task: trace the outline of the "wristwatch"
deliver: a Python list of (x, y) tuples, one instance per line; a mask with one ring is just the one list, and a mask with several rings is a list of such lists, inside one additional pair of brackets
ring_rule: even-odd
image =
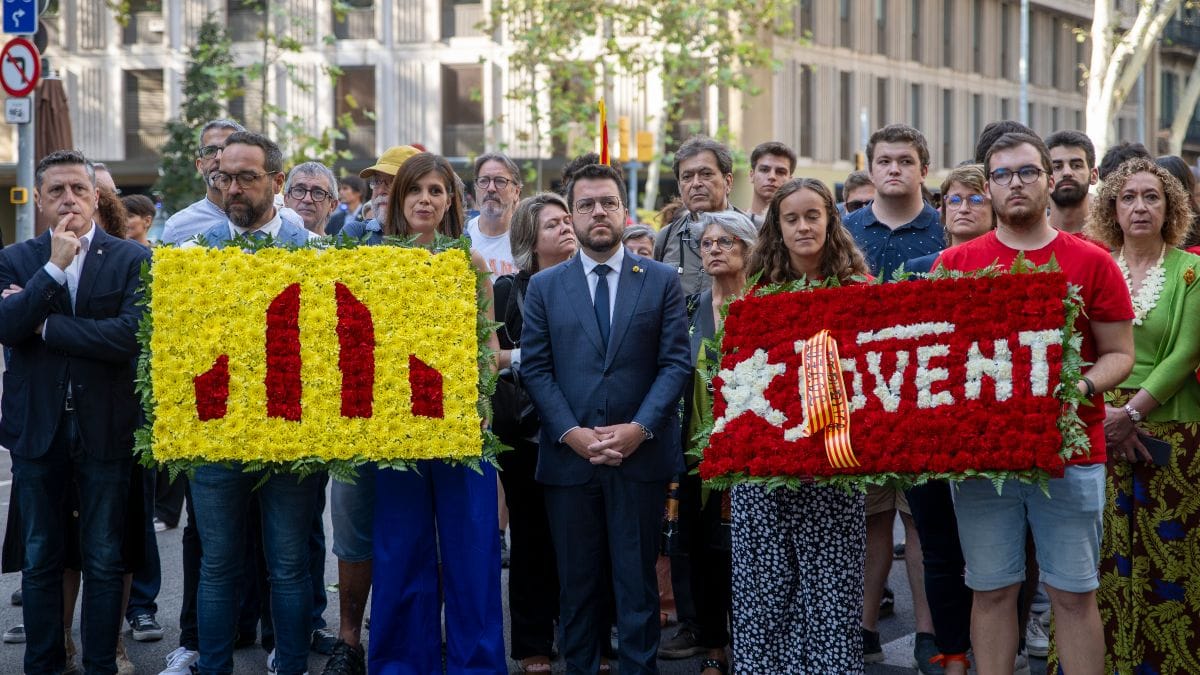
[(649, 428), (644, 425), (640, 423), (635, 421), (633, 423), (640, 427), (643, 433), (643, 440), (649, 440), (654, 438), (654, 434)]
[(1144, 419), (1144, 415), (1127, 403), (1123, 408), (1134, 424), (1135, 423), (1140, 423)]

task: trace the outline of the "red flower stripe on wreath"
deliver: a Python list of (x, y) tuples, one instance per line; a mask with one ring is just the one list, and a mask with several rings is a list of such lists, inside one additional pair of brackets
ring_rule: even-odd
[(266, 316), (266, 372), (265, 381), (267, 397), (267, 417), (299, 421), (302, 415), (301, 404), (302, 391), (299, 319), (301, 285), (294, 282), (277, 295), (270, 304)]
[(420, 359), (414, 355), (409, 356), (409, 380), (411, 391), (412, 415), (439, 419), (444, 417), (443, 406), (443, 378), (440, 372), (426, 364)]
[(193, 378), (195, 394), (195, 402), (199, 420), (204, 421), (220, 419), (226, 415), (229, 392), (229, 356), (221, 353), (209, 370)]
[[(1062, 273), (1035, 273), (992, 277), (859, 285), (743, 298), (731, 305), (725, 325), (720, 373), (714, 378), (714, 428), (699, 471), (704, 479), (727, 475), (812, 477), (842, 474), (908, 474), (1041, 469), (1061, 477), (1063, 438), (1056, 423), (1063, 407), (1054, 390), (1061, 380), (1067, 282)], [(803, 433), (805, 414), (800, 391), (804, 341), (826, 328), (836, 341), (850, 413), (850, 445), (861, 466), (831, 467), (823, 433)]]
[(339, 282), (335, 286), (338, 319), (336, 330), (339, 341), (339, 368), (342, 374), (341, 401), (341, 416), (349, 418), (368, 418), (372, 416), (373, 392), (375, 376), (375, 332), (371, 312), (346, 286)]

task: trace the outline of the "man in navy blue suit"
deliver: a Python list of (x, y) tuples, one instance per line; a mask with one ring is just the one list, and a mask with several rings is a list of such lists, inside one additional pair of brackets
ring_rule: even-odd
[(86, 672), (116, 673), (115, 652), (122, 607), (122, 546), (134, 433), (140, 406), (134, 392), (134, 363), (140, 349), (135, 335), (142, 311), (139, 305), (140, 267), (150, 256), (142, 246), (107, 235), (93, 219), (99, 201), (93, 165), (79, 151), (58, 151), (41, 160), (35, 173), (36, 205), (55, 224), (50, 232), (0, 251), (0, 342), (12, 349), (4, 380), (0, 434), (12, 452), (15, 496), (20, 504), (20, 525), (24, 546), (22, 575), (23, 615), (26, 634), (24, 673), (60, 673), (65, 666), (62, 576), (70, 492), (77, 493), (83, 569), (82, 658)]
[(599, 671), (602, 637), (607, 635), (606, 580), (601, 576), (611, 571), (619, 639), (620, 670), (624, 673), (655, 673), (659, 632), (659, 610), (655, 566), (666, 483), (683, 466), (677, 410), (683, 386), (691, 374), (685, 303), (674, 269), (626, 251), (620, 242), (626, 220), (625, 189), (620, 175), (608, 165), (590, 165), (575, 174), (567, 192), (581, 255), (532, 277), (525, 306), (521, 375), (542, 419), (537, 479), (546, 485), (546, 498), (561, 583), (560, 620), (563, 629), (562, 650), (570, 673), (594, 673)]

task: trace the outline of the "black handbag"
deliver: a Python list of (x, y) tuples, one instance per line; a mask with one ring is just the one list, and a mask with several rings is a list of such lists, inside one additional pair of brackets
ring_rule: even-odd
[[(540, 420), (534, 405), (521, 383), (519, 372), (511, 368), (506, 368), (499, 371), (495, 392), (491, 398), (493, 415), (492, 420), (492, 430), (502, 439), (526, 439), (536, 434), (539, 428)], [(515, 296), (517, 314), (523, 313), (523, 292), (515, 278), (512, 291)], [(519, 337), (511, 341), (515, 347), (519, 347)], [(513, 302), (514, 296), (510, 294), (509, 305)], [(508, 317), (508, 307), (504, 317)], [(505, 328), (507, 332), (507, 319)]]

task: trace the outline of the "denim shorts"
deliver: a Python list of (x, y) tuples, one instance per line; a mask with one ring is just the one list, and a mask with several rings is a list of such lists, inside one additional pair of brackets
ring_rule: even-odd
[(346, 483), (336, 480), (332, 480), (330, 505), (333, 530), (333, 553), (340, 560), (346, 562), (367, 562), (373, 559), (373, 535), (375, 501), (376, 465), (372, 463), (357, 466), (358, 477), (355, 483)]
[(1098, 589), (1098, 567), (1105, 501), (1105, 465), (1068, 465), (1063, 478), (1049, 480), (1049, 498), (1037, 485), (1013, 480), (1005, 481), (999, 494), (989, 480), (977, 479), (958, 482), (953, 491), (955, 509), (966, 568), (965, 580), (968, 587), (978, 591), (998, 590), (1023, 581), (1025, 577), (1026, 530), (1032, 531), (1042, 582), (1058, 590), (1082, 593)]

